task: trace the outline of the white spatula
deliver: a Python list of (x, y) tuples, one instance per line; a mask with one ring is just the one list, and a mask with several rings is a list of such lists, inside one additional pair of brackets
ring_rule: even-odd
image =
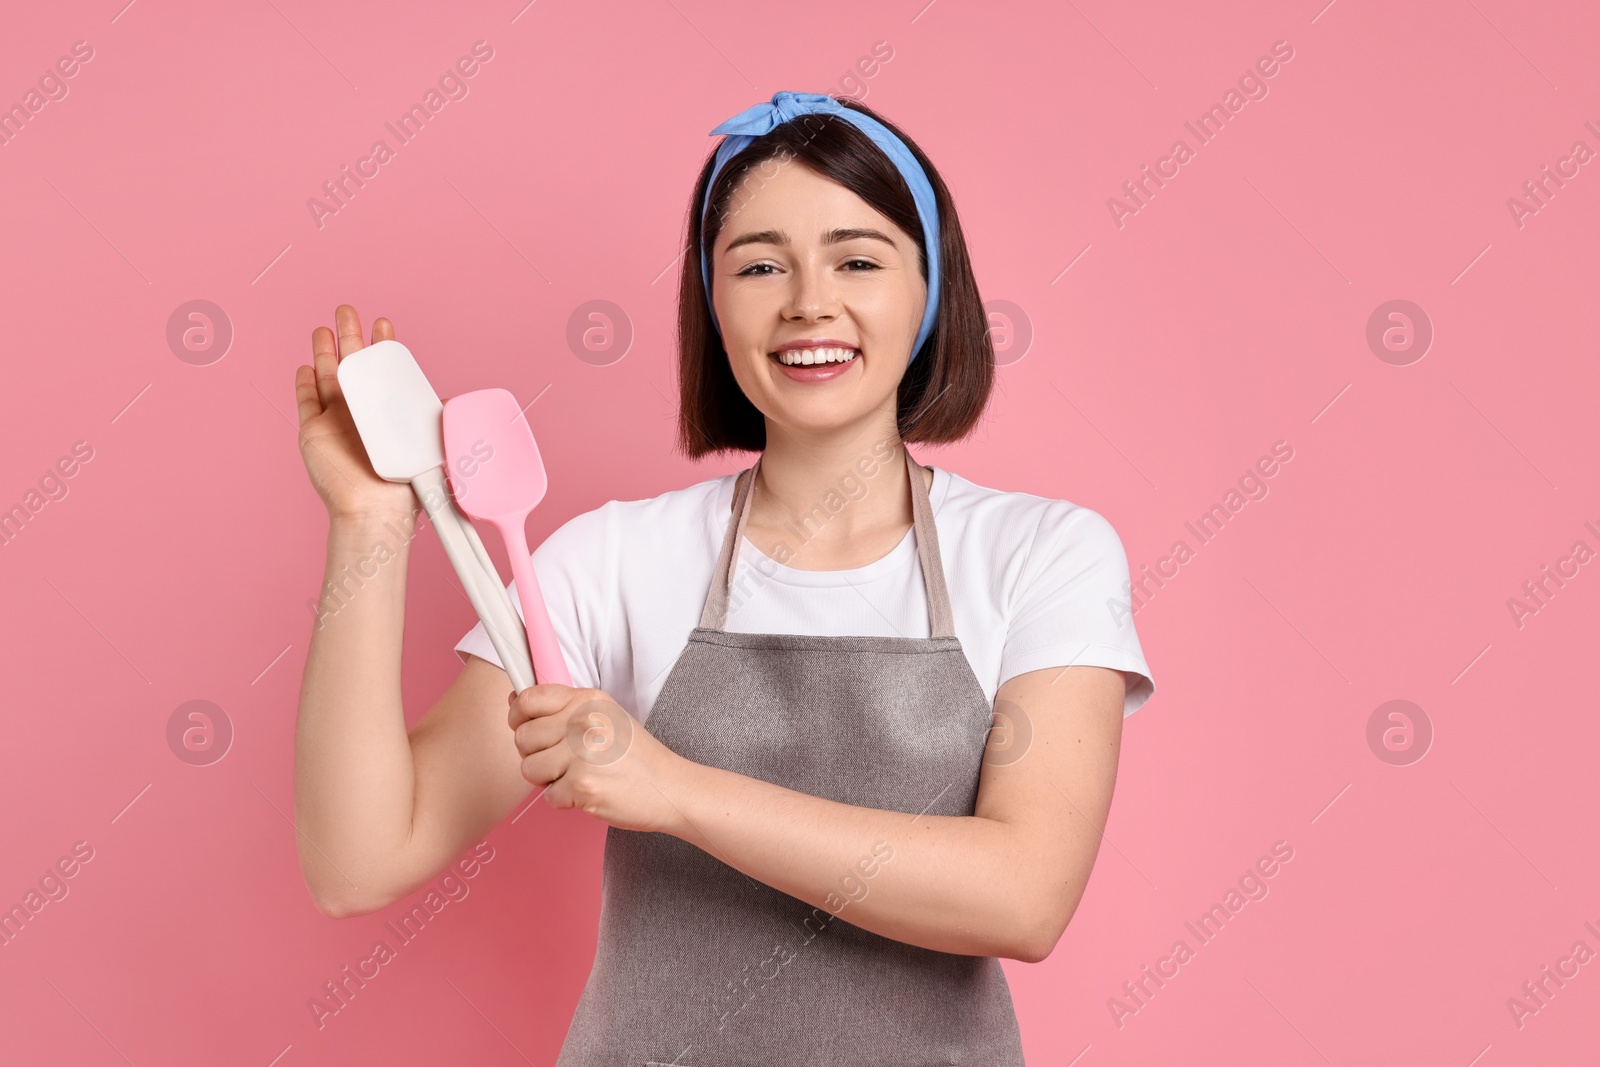
[(410, 483), (432, 521), (448, 556), (485, 628), (517, 692), (533, 684), (533, 670), (521, 623), (477, 534), (452, 503), (445, 480), (442, 423), (443, 405), (408, 349), (395, 340), (382, 340), (340, 359), (337, 371), (339, 384), (375, 472), (385, 480)]

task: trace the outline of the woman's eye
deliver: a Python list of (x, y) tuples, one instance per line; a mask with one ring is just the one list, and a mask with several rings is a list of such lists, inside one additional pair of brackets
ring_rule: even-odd
[[(771, 263), (755, 263), (737, 272), (736, 276), (767, 276), (777, 269)], [(876, 264), (866, 259), (852, 259), (845, 262), (844, 266), (861, 268), (848, 271), (854, 273), (862, 273), (882, 269)]]

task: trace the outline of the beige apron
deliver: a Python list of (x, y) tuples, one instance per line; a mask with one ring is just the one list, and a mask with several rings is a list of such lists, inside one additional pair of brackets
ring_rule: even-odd
[[(999, 959), (939, 952), (887, 938), (850, 924), (849, 894), (859, 896), (905, 838), (895, 833), (838, 872), (844, 906), (834, 914), (764, 885), (674, 835), (607, 828), (597, 953), (556, 1067), (786, 1067), (790, 1065), (1022, 1065), (1020, 1033)], [(646, 719), (650, 733), (684, 758), (847, 804), (919, 815), (971, 816), (993, 710), (957, 639), (923, 473), (904, 452), (912, 490), (915, 537), (930, 610), (930, 637), (816, 636), (725, 631), (728, 599), (759, 459), (740, 486), (702, 615)]]

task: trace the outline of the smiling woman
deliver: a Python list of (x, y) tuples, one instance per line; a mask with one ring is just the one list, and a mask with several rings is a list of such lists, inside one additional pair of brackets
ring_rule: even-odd
[[(799, 111), (758, 138), (734, 134), (720, 145), (695, 186), (687, 240), (701, 255), (700, 271), (684, 270), (679, 291), (680, 446), (690, 457), (727, 449), (759, 451), (766, 447), (766, 406), (745, 388), (780, 376), (750, 365), (789, 347), (841, 346), (863, 355), (858, 369), (864, 379), (860, 402), (887, 384), (894, 392), (898, 434), (906, 442), (950, 442), (964, 437), (977, 422), (993, 384), (994, 361), (988, 326), (951, 195), (929, 160), (898, 128), (859, 102), (837, 101), (833, 105), (875, 123), (879, 137), (829, 111)], [(829, 295), (860, 310), (850, 325), (874, 329), (874, 337), (819, 335), (780, 318), (781, 303)], [(823, 372), (789, 372), (788, 381), (854, 381), (831, 368)], [(826, 262), (829, 291), (795, 292), (795, 286), (816, 282)], [(786, 108), (819, 94), (776, 94)], [(936, 256), (928, 256), (926, 230), (931, 230)], [(720, 312), (712, 294), (726, 294)]]
[[(557, 1060), (558, 1067), (619, 1064), (1022, 1063), (1021, 1033), (1000, 958), (1038, 962), (1049, 956), (1084, 895), (1111, 801), (1123, 720), (1155, 690), (1131, 619), (1114, 620), (1104, 607), (1128, 582), (1127, 556), (1109, 521), (1073, 501), (987, 487), (913, 459), (907, 444), (961, 441), (980, 421), (995, 381), (994, 350), (953, 201), (930, 161), (905, 135), (859, 103), (783, 91), (713, 129), (724, 135), (695, 182), (679, 295), (680, 449), (690, 457), (755, 452), (751, 466), (640, 500), (612, 501), (566, 520), (530, 557), (572, 685), (541, 683), (508, 695), (509, 681), (481, 622), (456, 643), (465, 665), (449, 692), (408, 732), (399, 698), (405, 549), (311, 639), (297, 733), (297, 814), (306, 882), (327, 915), (373, 912), (417, 888), (539, 790), (550, 807), (581, 810), (608, 824), (595, 959)], [(333, 333), (313, 332), (316, 365), (296, 374), (305, 462), (331, 514), (327, 576), (358, 558), (385, 520), (406, 526), (414, 509), (364, 462), (339, 393)], [(362, 347), (360, 319), (341, 306), (337, 320), (340, 355)], [(380, 318), (373, 340), (395, 336)]]
[[(577, 685), (594, 687), (642, 723), (604, 732), (633, 739), (625, 755), (573, 753), (570, 699), (523, 695), (511, 709), (524, 773), (555, 807), (579, 807), (609, 822), (598, 949), (557, 1067), (628, 1062), (1022, 1063), (1020, 1031), (999, 957), (1036, 961), (1047, 957), (1083, 894), (1110, 801), (1121, 721), (1154, 691), (1135, 631), (1102, 610), (1128, 577), (1120, 540), (1102, 516), (1070, 502), (994, 490), (913, 462), (905, 443), (959, 441), (982, 417), (996, 372), (985, 316), (953, 201), (933, 165), (904, 135), (864, 106), (816, 94), (780, 93), (712, 130), (726, 134), (696, 183), (680, 295), (680, 448), (693, 458), (727, 450), (759, 453), (751, 468), (643, 501), (614, 502), (563, 525), (533, 557)], [(876, 841), (895, 862), (872, 866), (872, 892), (841, 898), (836, 881)], [(872, 492), (843, 497), (831, 489), (869, 453), (885, 461)], [(1028, 740), (997, 752), (996, 705), (1007, 708), (1006, 735)], [(456, 649), (487, 658), (493, 654), (479, 626)]]

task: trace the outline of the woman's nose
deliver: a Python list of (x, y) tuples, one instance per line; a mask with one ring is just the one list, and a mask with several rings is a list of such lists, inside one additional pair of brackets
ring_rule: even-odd
[(839, 309), (839, 300), (835, 281), (830, 270), (820, 265), (803, 265), (792, 271), (788, 297), (784, 310), (784, 317), (791, 319), (815, 320), (837, 316)]

